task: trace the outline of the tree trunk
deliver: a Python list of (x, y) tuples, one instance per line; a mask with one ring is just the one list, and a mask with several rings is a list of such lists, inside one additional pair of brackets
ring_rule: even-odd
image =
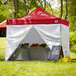
[(44, 0), (44, 11), (46, 8), (46, 0)]
[(25, 15), (27, 15), (27, 11), (26, 4), (26, 0), (24, 0), (25, 6), (24, 11), (26, 12)]
[(61, 0), (61, 13), (60, 18), (62, 18), (63, 12), (63, 0)]
[(68, 9), (67, 0), (66, 1), (66, 13), (65, 20), (67, 20), (68, 13)]
[(16, 9), (15, 0), (13, 0), (13, 9), (12, 14), (12, 18), (16, 18)]

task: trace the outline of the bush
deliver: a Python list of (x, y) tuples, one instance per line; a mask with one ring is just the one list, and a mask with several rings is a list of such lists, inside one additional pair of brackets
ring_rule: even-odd
[(70, 32), (70, 47), (71, 47), (76, 44), (76, 31), (74, 32)]

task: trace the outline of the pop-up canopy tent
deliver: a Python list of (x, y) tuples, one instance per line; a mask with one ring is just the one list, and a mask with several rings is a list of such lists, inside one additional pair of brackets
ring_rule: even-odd
[(0, 24), (0, 35), (1, 37), (5, 37), (6, 33), (6, 20), (1, 23)]
[(0, 31), (6, 31), (6, 20), (1, 23), (0, 24)]
[[(7, 61), (7, 60), (11, 60), (12, 57), (11, 57), (13, 55), (13, 56), (16, 56), (17, 55), (18, 56), (19, 53), (17, 54), (18, 49), (17, 48), (19, 47), (19, 45), (24, 44), (24, 43), (29, 43), (29, 48), (33, 43), (42, 44), (42, 43), (46, 43), (47, 46), (50, 50), (47, 55), (50, 55), (47, 57), (47, 59), (50, 59), (50, 56), (51, 54), (50, 54), (53, 46), (62, 46), (63, 55), (65, 56), (65, 55), (69, 55), (71, 53), (69, 52), (69, 22), (50, 14), (41, 8), (39, 7), (33, 11), (32, 13), (29, 14), (29, 15), (23, 16), (23, 17), (15, 18), (15, 19), (7, 19), (7, 36), (6, 36), (6, 56), (5, 56), (5, 60)], [(37, 51), (38, 48), (35, 48), (36, 51), (33, 50), (33, 53), (32, 50), (31, 50), (32, 48), (30, 48), (31, 51), (30, 52), (32, 52), (34, 56), (36, 54), (37, 57), (37, 54), (38, 54), (38, 56), (41, 54), (42, 57), (44, 52), (41, 50), (40, 51)], [(19, 59), (21, 56), (18, 57), (18, 59)], [(13, 54), (16, 53), (15, 55)], [(45, 53), (47, 53), (47, 51)], [(37, 53), (36, 52), (37, 51)], [(41, 53), (41, 52), (43, 52)], [(18, 60), (16, 59), (16, 60)], [(21, 51), (21, 50), (20, 50)], [(34, 52), (35, 52), (35, 53)], [(39, 54), (38, 53), (39, 53)], [(24, 54), (25, 55), (25, 54)]]

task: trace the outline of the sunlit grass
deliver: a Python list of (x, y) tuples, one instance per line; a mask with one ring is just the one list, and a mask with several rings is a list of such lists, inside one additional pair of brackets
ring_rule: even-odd
[(5, 48), (6, 46), (6, 38), (1, 38), (0, 36), (0, 48)]
[[(65, 62), (65, 63), (50, 61), (4, 61), (5, 51), (5, 46), (4, 48), (5, 44), (5, 39), (1, 39), (3, 40), (0, 40), (0, 44), (3, 43), (3, 45), (0, 45), (1, 46), (0, 49), (0, 76), (76, 76), (76, 60), (74, 60), (71, 62)], [(73, 50), (73, 47), (70, 54), (71, 58), (76, 59), (76, 49), (74, 48)]]

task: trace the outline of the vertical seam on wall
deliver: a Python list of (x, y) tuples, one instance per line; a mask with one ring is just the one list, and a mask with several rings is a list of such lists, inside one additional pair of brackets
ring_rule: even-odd
[(61, 47), (62, 45), (62, 25), (60, 23), (60, 33), (61, 39), (60, 37)]

